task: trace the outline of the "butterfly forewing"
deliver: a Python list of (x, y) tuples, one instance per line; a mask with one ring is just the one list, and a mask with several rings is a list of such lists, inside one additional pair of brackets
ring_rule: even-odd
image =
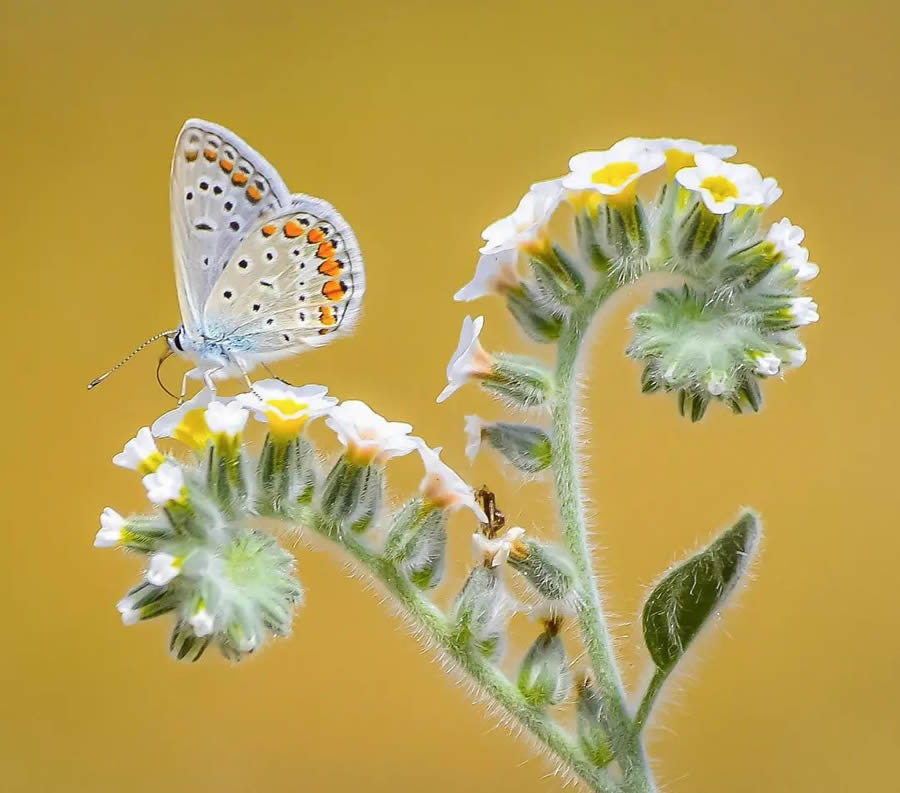
[(170, 198), (175, 266), (179, 301), (184, 323), (189, 332), (198, 335), (202, 332), (203, 308), (215, 282), (233, 252), (262, 215), (274, 213), (289, 205), (291, 199), (283, 181), (267, 161), (231, 131), (209, 122), (194, 119), (186, 122), (177, 139), (172, 165)]
[(257, 222), (230, 257), (206, 302), (202, 322), (211, 338), (228, 338), (236, 350), (276, 356), (306, 346), (318, 346), (351, 329), (358, 311), (364, 288), (363, 264), (352, 229), (328, 202), (308, 196), (295, 195), (289, 210), (264, 217)]

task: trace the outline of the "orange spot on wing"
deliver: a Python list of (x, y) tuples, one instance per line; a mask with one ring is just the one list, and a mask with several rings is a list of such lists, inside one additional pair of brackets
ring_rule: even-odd
[(327, 282), (326, 282), (322, 288), (322, 294), (328, 299), (335, 302), (340, 300), (346, 293), (346, 288), (342, 283), (336, 280), (332, 280)]
[(185, 157), (188, 162), (192, 162), (196, 160), (200, 151), (194, 150), (185, 152)]
[(323, 259), (328, 259), (335, 255), (335, 249), (331, 242), (326, 241), (320, 244), (317, 250), (317, 257)]
[(248, 177), (244, 172), (238, 171), (233, 174), (232, 179), (232, 183), (236, 185), (244, 185), (248, 181)]
[(336, 321), (333, 310), (330, 306), (324, 306), (320, 308), (320, 321), (322, 325), (329, 326), (333, 325)]
[(321, 230), (317, 228), (313, 228), (308, 232), (307, 236), (308, 242), (315, 244), (321, 242), (324, 238), (324, 234)]
[(261, 196), (261, 191), (254, 185), (249, 186), (246, 192), (249, 200), (254, 203), (260, 200)]
[(220, 167), (225, 173), (229, 173), (233, 170), (234, 164), (231, 160), (223, 159), (219, 163)]
[(303, 228), (296, 220), (289, 220), (284, 224), (283, 231), (285, 236), (289, 238), (295, 238), (301, 236), (303, 232)]
[(319, 265), (318, 272), (327, 276), (335, 276), (340, 272), (341, 266), (334, 260), (328, 260)]
[(204, 156), (208, 161), (212, 162), (216, 160), (217, 154), (215, 150), (210, 148), (208, 148), (203, 151)]
[(275, 224), (268, 224), (262, 227), (261, 231), (264, 237), (269, 237), (277, 231), (277, 228)]

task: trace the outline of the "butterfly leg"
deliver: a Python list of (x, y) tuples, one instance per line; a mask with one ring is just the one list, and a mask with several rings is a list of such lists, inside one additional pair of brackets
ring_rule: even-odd
[(265, 363), (261, 363), (262, 368), (272, 377), (286, 385), (293, 387), (293, 384), (274, 373)]
[(214, 368), (208, 369), (203, 372), (202, 376), (204, 383), (214, 397), (217, 393), (213, 378), (213, 374), (223, 369), (225, 367), (220, 366)]

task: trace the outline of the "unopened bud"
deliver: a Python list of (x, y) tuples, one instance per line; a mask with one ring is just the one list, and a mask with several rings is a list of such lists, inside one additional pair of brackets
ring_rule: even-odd
[(543, 364), (533, 359), (521, 356), (496, 355), (490, 372), (482, 381), (483, 387), (518, 406), (527, 408), (542, 405), (552, 390), (552, 376)]
[(544, 544), (532, 539), (525, 539), (524, 544), (524, 553), (511, 553), (508, 562), (547, 602), (548, 608), (567, 614), (574, 607), (577, 596), (575, 586), (575, 574), (571, 563), (561, 550), (551, 545)]
[(517, 682), (518, 688), (529, 703), (537, 706), (554, 705), (563, 701), (567, 695), (570, 687), (570, 678), (564, 645), (559, 634), (561, 620), (553, 618), (547, 621), (544, 631), (538, 636), (525, 655), (520, 667)]
[(600, 768), (606, 765), (613, 759), (613, 753), (609, 742), (608, 731), (603, 714), (601, 701), (592, 681), (588, 676), (584, 676), (577, 682), (576, 721), (576, 730), (579, 743), (583, 751), (592, 762)]
[(482, 437), (489, 442), (491, 446), (502, 454), (514, 466), (525, 473), (536, 473), (548, 467), (552, 461), (552, 445), (549, 435), (543, 429), (534, 426), (502, 422), (484, 425), (481, 431)]
[(562, 319), (559, 314), (548, 308), (545, 301), (541, 301), (524, 282), (506, 292), (507, 307), (525, 333), (535, 341), (546, 343), (554, 342), (559, 336), (562, 325)]
[(446, 517), (443, 510), (425, 505), (421, 499), (415, 498), (406, 504), (394, 520), (385, 543), (384, 555), (402, 570), (413, 584), (425, 591), (438, 585), (442, 579), (445, 567), (446, 553)]

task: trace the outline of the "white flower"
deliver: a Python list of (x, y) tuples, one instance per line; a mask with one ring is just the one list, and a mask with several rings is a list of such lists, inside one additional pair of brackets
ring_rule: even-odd
[(791, 274), (792, 278), (799, 282), (803, 282), (814, 279), (819, 271), (818, 266), (809, 261), (809, 251), (800, 244), (804, 237), (804, 230), (800, 227), (792, 224), (786, 217), (771, 226), (765, 238), (767, 242), (771, 243), (776, 253), (780, 254), (783, 259), (780, 266)]
[(491, 567), (498, 567), (506, 562), (515, 546), (520, 545), (526, 530), (520, 527), (512, 527), (502, 537), (489, 539), (479, 533), (472, 534), (473, 550), (476, 560), (486, 560)]
[(791, 318), (797, 326), (807, 325), (815, 322), (819, 320), (818, 307), (814, 300), (810, 297), (800, 297), (791, 299), (788, 311)]
[(448, 384), (439, 395), (436, 401), (441, 403), (467, 382), (470, 378), (489, 374), (493, 365), (493, 359), (483, 348), (480, 343), (479, 336), (483, 326), (484, 320), (482, 315), (473, 320), (467, 315), (463, 322), (457, 347), (448, 364), (446, 371)]
[(805, 282), (813, 279), (819, 274), (819, 268), (817, 264), (808, 261), (808, 251), (804, 250), (804, 256), (784, 262), (783, 267), (791, 269), (793, 279), (799, 282)]
[(711, 374), (707, 382), (707, 390), (711, 396), (720, 396), (726, 391), (726, 386), (725, 377), (723, 373), (716, 372), (716, 373)]
[(666, 159), (662, 151), (636, 138), (626, 138), (616, 143), (609, 150), (583, 152), (572, 157), (569, 162), (570, 173), (561, 181), (564, 187), (571, 190), (593, 190), (607, 196), (622, 195), (627, 198), (633, 195), (637, 179), (641, 176), (655, 170), (663, 165)]
[(135, 470), (142, 474), (152, 473), (165, 460), (157, 448), (149, 428), (143, 427), (138, 432), (136, 436), (125, 444), (123, 451), (114, 456), (113, 463), (118, 466)]
[(762, 206), (767, 208), (774, 204), (782, 195), (783, 191), (778, 184), (776, 179), (772, 177), (767, 177), (763, 179), (763, 197)]
[(421, 438), (416, 438), (415, 441), (425, 469), (425, 475), (420, 484), (420, 490), (426, 502), (451, 511), (464, 507), (470, 509), (481, 523), (487, 523), (487, 517), (475, 499), (473, 489), (448, 466), (439, 459), (441, 448), (430, 449)]
[(482, 419), (476, 415), (466, 415), (465, 418), (464, 430), (466, 437), (465, 455), (470, 462), (473, 462), (479, 451), (482, 440), (482, 432), (485, 425)]
[(180, 406), (157, 419), (151, 427), (152, 434), (157, 438), (172, 438), (196, 450), (201, 450), (206, 446), (210, 433), (205, 421), (205, 410), (212, 400), (213, 394), (205, 387), (193, 397)]
[(181, 565), (181, 560), (173, 555), (165, 552), (156, 552), (150, 556), (148, 568), (145, 576), (147, 581), (154, 586), (165, 586), (180, 573)]
[(140, 615), (140, 611), (133, 608), (134, 602), (131, 597), (127, 596), (119, 601), (116, 605), (116, 609), (120, 614), (123, 624), (128, 625), (132, 625), (139, 621)]
[(101, 528), (98, 531), (95, 537), (94, 546), (100, 548), (117, 546), (122, 538), (125, 521), (120, 514), (110, 507), (106, 507), (101, 514), (100, 519)]
[(505, 251), (481, 255), (478, 261), (475, 274), (471, 281), (458, 290), (454, 295), (454, 300), (458, 302), (468, 302), (492, 294), (498, 294), (519, 284), (520, 280), (517, 270), (515, 256)]
[(346, 447), (348, 457), (357, 464), (367, 465), (373, 462), (382, 464), (391, 458), (407, 454), (416, 448), (416, 444), (409, 434), (412, 430), (412, 425), (405, 423), (388, 421), (374, 411), (364, 402), (357, 400), (346, 400), (332, 409), (326, 419), (327, 426), (335, 432), (340, 443)]
[(737, 205), (762, 206), (765, 199), (765, 187), (761, 176), (757, 169), (750, 165), (725, 162), (711, 154), (699, 153), (695, 155), (696, 167), (679, 169), (675, 177), (676, 181), (685, 188), (694, 192), (699, 192), (704, 203), (709, 211), (715, 214), (727, 214), (734, 210)]
[(771, 353), (765, 353), (754, 356), (756, 371), (759, 375), (773, 376), (778, 374), (781, 364), (781, 359), (777, 356)]
[(798, 348), (789, 348), (786, 352), (787, 364), (792, 367), (800, 367), (806, 362), (807, 356), (807, 351), (805, 347), (801, 346)]
[(204, 637), (209, 635), (213, 632), (214, 624), (214, 617), (202, 606), (187, 620), (192, 628), (195, 635), (199, 637)]
[(219, 401), (214, 401), (210, 403), (205, 412), (204, 419), (209, 431), (214, 434), (222, 434), (229, 437), (234, 437), (244, 431), (250, 412), (244, 408), (235, 399), (227, 402)]
[(296, 437), (308, 421), (327, 414), (337, 403), (337, 398), (327, 395), (327, 387), (319, 385), (291, 386), (275, 379), (268, 379), (253, 383), (253, 392), (237, 396), (235, 401), (252, 410), (256, 419), (262, 422), (268, 423), (270, 434), (284, 439)]
[(163, 505), (170, 501), (179, 501), (183, 500), (185, 493), (183, 472), (179, 466), (174, 463), (166, 461), (154, 473), (144, 476), (142, 481), (147, 491), (147, 497), (154, 504)]
[(654, 138), (650, 139), (633, 137), (624, 139), (645, 145), (648, 148), (660, 151), (664, 154), (670, 178), (681, 168), (695, 166), (695, 154), (700, 153), (710, 154), (721, 159), (725, 159), (735, 155), (737, 151), (736, 147), (732, 145), (714, 144), (704, 144), (692, 139)]
[(521, 245), (527, 247), (542, 236), (543, 230), (558, 206), (563, 194), (559, 180), (548, 180), (534, 184), (521, 200), (513, 213), (491, 224), (483, 230), (482, 237), (485, 242), (478, 252), (487, 255), (504, 254), (507, 261), (514, 261), (516, 252)]

